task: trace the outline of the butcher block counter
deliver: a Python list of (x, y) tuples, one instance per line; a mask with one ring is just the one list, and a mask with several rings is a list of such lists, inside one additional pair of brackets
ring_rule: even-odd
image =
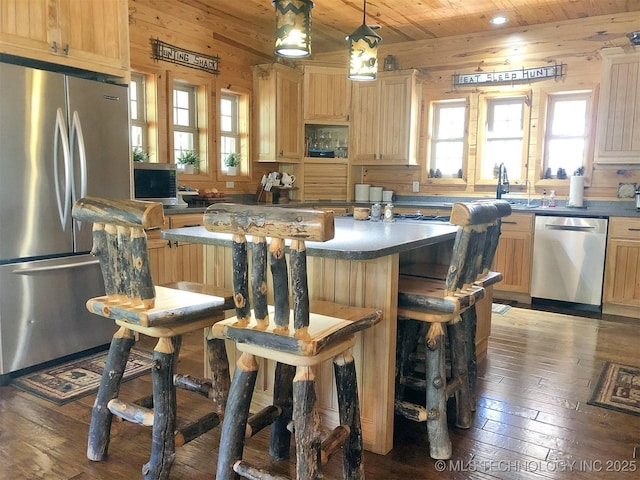
[[(394, 387), (398, 274), (402, 264), (421, 252), (441, 249), (450, 251), (457, 227), (446, 223), (419, 223), (358, 221), (351, 218), (335, 217), (335, 239), (325, 242), (306, 242), (310, 299), (324, 300), (358, 306), (374, 307), (383, 310), (383, 319), (379, 324), (358, 334), (352, 351), (356, 360), (363, 434), (366, 450), (381, 454), (389, 452), (393, 445)], [(231, 288), (231, 235), (208, 232), (203, 226), (163, 230), (162, 237), (169, 240), (204, 244), (205, 283)], [(329, 428), (338, 424), (338, 410), (331, 365), (328, 361), (316, 370), (318, 404), (323, 423)], [(265, 360), (261, 364), (252, 403), (252, 412), (272, 403), (273, 387), (273, 364)], [(233, 344), (228, 342), (228, 353), (231, 366), (235, 365), (237, 355)]]

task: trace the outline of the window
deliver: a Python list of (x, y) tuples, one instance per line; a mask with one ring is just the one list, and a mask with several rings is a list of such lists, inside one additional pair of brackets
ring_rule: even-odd
[(465, 138), (467, 110), (465, 100), (453, 100), (449, 101), (432, 102), (432, 127), (430, 151), (429, 174), (436, 177), (459, 177), (459, 172), (463, 170), (465, 151)]
[(563, 169), (566, 174), (570, 175), (578, 169), (586, 164), (589, 127), (589, 121), (591, 98), (591, 91), (552, 94), (547, 97), (547, 113), (544, 143), (543, 178), (564, 177), (558, 174), (558, 170)]
[(226, 173), (227, 167), (224, 162), (227, 157), (230, 153), (238, 153), (242, 156), (240, 149), (241, 144), (240, 140), (239, 117), (239, 96), (231, 93), (222, 93), (220, 107), (220, 133), (221, 139), (220, 143), (221, 165), (221, 170)]
[(131, 130), (131, 145), (134, 150), (138, 149), (143, 152), (148, 152), (146, 111), (145, 104), (145, 76), (132, 73), (130, 84), (130, 108)]
[(197, 97), (197, 87), (183, 83), (175, 82), (173, 90), (173, 122), (174, 144), (174, 161), (176, 161), (183, 151), (192, 151), (198, 153)]
[(518, 183), (524, 179), (528, 140), (528, 122), (529, 104), (528, 97), (521, 95), (515, 96), (486, 98), (485, 107), (485, 117), (482, 148), (480, 160), (481, 165), (480, 174), (481, 179), (495, 179), (497, 169), (502, 162), (506, 168), (510, 179)]

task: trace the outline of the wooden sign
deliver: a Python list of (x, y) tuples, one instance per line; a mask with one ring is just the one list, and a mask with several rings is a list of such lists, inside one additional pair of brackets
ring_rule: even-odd
[(488, 84), (521, 83), (528, 83), (532, 81), (550, 78), (560, 79), (564, 74), (564, 68), (565, 64), (557, 64), (553, 65), (548, 65), (540, 67), (524, 68), (517, 70), (498, 72), (480, 72), (468, 74), (453, 74), (453, 86)]
[(219, 68), (220, 57), (216, 56), (211, 56), (183, 49), (163, 42), (157, 39), (151, 39), (152, 47), (152, 58), (155, 60), (161, 60), (205, 71), (217, 75), (220, 73)]

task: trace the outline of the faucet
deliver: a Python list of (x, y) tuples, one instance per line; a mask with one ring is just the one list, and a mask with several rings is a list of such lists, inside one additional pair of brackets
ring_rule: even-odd
[(507, 174), (507, 170), (504, 164), (505, 163), (501, 163), (498, 170), (498, 182), (496, 194), (496, 199), (501, 199), (503, 194), (508, 194), (510, 190), (509, 189), (509, 182)]

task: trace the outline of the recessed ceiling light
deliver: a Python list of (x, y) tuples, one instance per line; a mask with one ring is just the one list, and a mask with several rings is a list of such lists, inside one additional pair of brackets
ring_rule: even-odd
[(500, 15), (495, 17), (490, 20), (490, 23), (494, 25), (501, 25), (506, 23), (509, 21), (507, 17), (503, 16)]

